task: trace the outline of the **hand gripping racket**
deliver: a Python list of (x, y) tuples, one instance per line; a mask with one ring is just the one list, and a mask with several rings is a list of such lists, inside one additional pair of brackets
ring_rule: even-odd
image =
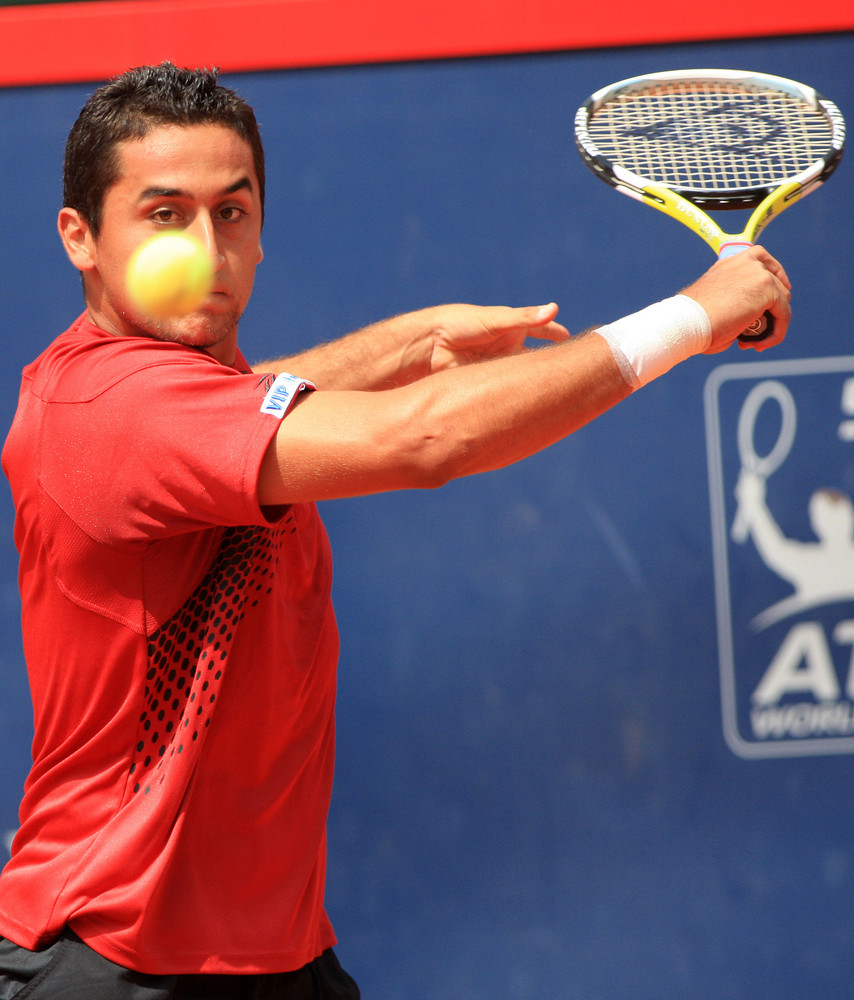
[[(651, 74), (627, 79), (597, 91), (576, 111), (575, 141), (583, 161), (598, 176), (618, 190), (671, 216), (693, 230), (722, 258), (749, 248), (772, 219), (825, 181), (840, 162), (845, 138), (845, 122), (837, 106), (807, 86), (775, 76), (729, 70), (704, 69)], [(742, 234), (725, 233), (703, 209), (752, 209)], [(763, 340), (773, 331), (773, 318), (768, 312), (739, 337), (747, 341)]]

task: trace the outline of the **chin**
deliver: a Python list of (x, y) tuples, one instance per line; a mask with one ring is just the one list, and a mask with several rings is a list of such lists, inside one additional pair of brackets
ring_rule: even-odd
[(151, 336), (164, 340), (203, 349), (214, 347), (236, 338), (237, 327), (240, 317), (239, 313), (221, 314), (211, 314), (202, 310), (185, 317), (148, 322), (147, 331)]

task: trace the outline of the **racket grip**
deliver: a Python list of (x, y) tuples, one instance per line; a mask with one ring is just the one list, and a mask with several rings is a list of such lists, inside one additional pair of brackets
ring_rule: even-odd
[(772, 334), (774, 327), (774, 318), (772, 314), (766, 311), (762, 316), (743, 332), (739, 335), (737, 339), (742, 342), (748, 343), (760, 341), (765, 339)]
[[(774, 325), (774, 318), (772, 314), (766, 311), (763, 315), (738, 336), (738, 340), (744, 343), (751, 343), (760, 341), (765, 339), (773, 333)], [(719, 259), (735, 255), (752, 246), (752, 242), (739, 240), (725, 243), (721, 245), (718, 255)]]

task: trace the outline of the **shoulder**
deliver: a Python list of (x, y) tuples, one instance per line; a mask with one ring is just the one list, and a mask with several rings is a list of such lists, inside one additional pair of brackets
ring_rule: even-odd
[(97, 397), (118, 385), (129, 381), (143, 390), (149, 380), (162, 380), (165, 369), (173, 371), (179, 379), (207, 376), (214, 379), (231, 377), (239, 374), (236, 370), (222, 364), (202, 351), (179, 344), (143, 337), (128, 337), (111, 335), (84, 321), (79, 321), (57, 338), (24, 372), (35, 394), (49, 402), (83, 402)]

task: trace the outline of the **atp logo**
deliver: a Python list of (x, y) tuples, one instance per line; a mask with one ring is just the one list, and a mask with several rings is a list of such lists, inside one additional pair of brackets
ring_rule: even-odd
[(747, 758), (854, 753), (854, 357), (724, 365), (712, 372), (704, 391), (714, 557), (718, 645), (724, 738), (735, 754)]

